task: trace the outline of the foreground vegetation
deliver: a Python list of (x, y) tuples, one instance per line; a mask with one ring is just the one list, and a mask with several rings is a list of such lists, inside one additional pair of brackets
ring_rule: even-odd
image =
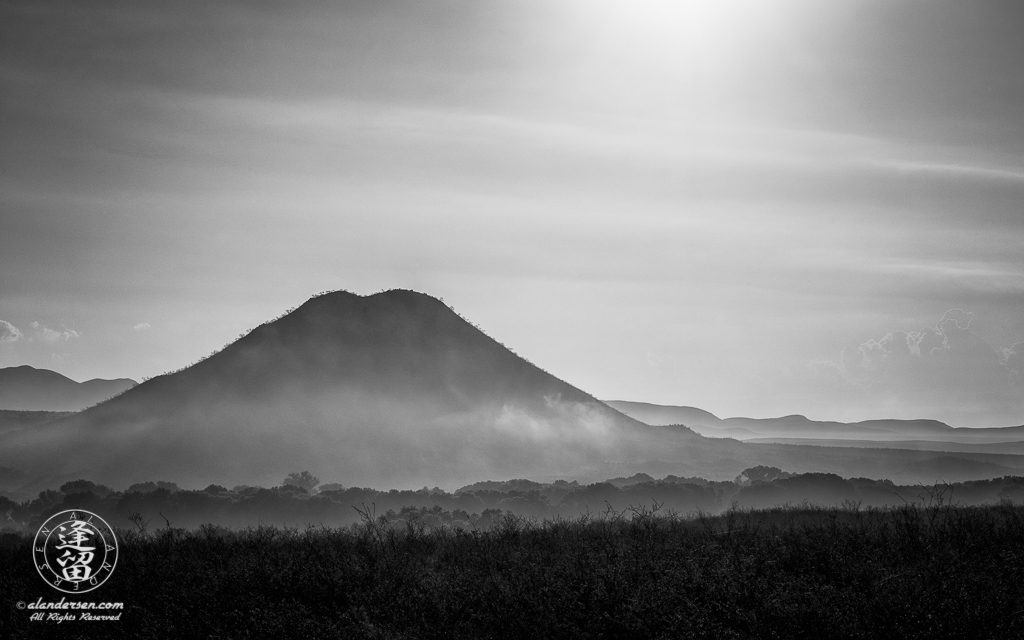
[(0, 625), (13, 638), (72, 636), (86, 637), (525, 638), (1020, 638), (1024, 629), (1024, 508), (1006, 503), (982, 507), (951, 507), (940, 502), (929, 506), (770, 509), (684, 517), (657, 511), (659, 505), (542, 522), (505, 512), (487, 531), (425, 526), (412, 519), (397, 526), (366, 508), (357, 525), (340, 528), (251, 528), (235, 531), (208, 525), (191, 531), (172, 527), (121, 530), (121, 557), (113, 577), (97, 591), (68, 600), (125, 602), (119, 622), (63, 624), (28, 621), (28, 612), (14, 608), (14, 601), (58, 600), (61, 595), (42, 582), (32, 566), (31, 537), (7, 532), (0, 541), (0, 591), (5, 599)]

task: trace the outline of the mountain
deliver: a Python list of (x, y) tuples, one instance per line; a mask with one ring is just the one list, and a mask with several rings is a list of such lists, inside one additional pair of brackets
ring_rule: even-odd
[(151, 479), (167, 479), (191, 484), (278, 483), (288, 472), (306, 469), (327, 480), (378, 486), (455, 485), (488, 478), (580, 473), (599, 465), (643, 459), (658, 449), (652, 434), (669, 433), (674, 443), (701, 438), (687, 429), (657, 429), (633, 420), (521, 358), (467, 322), (439, 300), (418, 292), (394, 290), (366, 297), (340, 291), (313, 298), (294, 311), (260, 327), (205, 360), (183, 370), (148, 380), (107, 402), (70, 417), (0, 437), (0, 464), (32, 470), (37, 474), (83, 477), (115, 486)]
[(107, 399), (135, 386), (135, 381), (128, 379), (95, 379), (80, 383), (53, 371), (24, 365), (15, 367), (0, 368), (0, 409), (20, 411), (78, 411)]
[[(725, 437), (707, 438), (680, 424), (648, 426), (524, 360), (456, 314), (441, 301), (419, 292), (397, 290), (364, 296), (339, 291), (315, 297), (291, 313), (263, 325), (208, 358), (188, 368), (143, 382), (110, 400), (66, 417), (21, 415), (13, 418), (23, 426), (0, 435), (0, 489), (23, 498), (81, 477), (119, 489), (142, 481), (169, 480), (185, 487), (249, 484), (275, 486), (290, 472), (308, 470), (325, 481), (352, 486), (403, 488), (440, 485), (452, 488), (490, 479), (527, 478), (546, 481), (562, 478), (591, 482), (615, 476), (699, 476), (713, 480), (731, 479), (747, 468), (763, 464), (794, 472), (827, 472), (849, 477), (887, 478), (900, 483), (952, 481), (1024, 473), (1024, 456), (982, 452), (943, 452), (739, 442)], [(695, 408), (673, 408), (706, 433), (763, 428), (761, 420), (719, 418)], [(779, 419), (798, 428), (812, 422), (800, 415)], [(936, 425), (922, 424), (912, 428), (933, 429)]]

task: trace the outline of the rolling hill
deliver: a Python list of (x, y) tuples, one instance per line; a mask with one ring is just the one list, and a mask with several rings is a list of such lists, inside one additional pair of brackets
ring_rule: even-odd
[(55, 412), (78, 411), (107, 399), (135, 386), (135, 381), (128, 379), (116, 379), (112, 380), (94, 379), (83, 382), (77, 382), (54, 371), (24, 365), (15, 367), (0, 368), (0, 410), (27, 411), (48, 411)]
[(796, 444), (803, 440), (816, 444), (832, 441), (860, 441), (860, 447), (869, 443), (898, 445), (910, 441), (972, 445), (1024, 442), (1024, 426), (981, 428), (953, 427), (936, 420), (870, 420), (852, 423), (811, 420), (801, 415), (759, 419), (742, 417), (719, 418), (709, 412), (691, 407), (658, 405), (624, 401), (607, 401), (608, 405), (628, 415), (651, 425), (684, 424), (704, 436), (762, 442), (772, 441)]

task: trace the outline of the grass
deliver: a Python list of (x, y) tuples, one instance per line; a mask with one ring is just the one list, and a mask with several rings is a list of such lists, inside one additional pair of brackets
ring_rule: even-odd
[(8, 602), (0, 617), (1, 635), (17, 638), (56, 637), (376, 638), (1024, 638), (1024, 508), (1006, 504), (985, 507), (918, 506), (878, 509), (801, 507), (682, 517), (644, 508), (540, 522), (507, 514), (487, 532), (393, 525), (365, 510), (361, 524), (339, 529), (255, 527), (238, 531), (215, 527), (121, 531), (121, 558), (110, 581), (95, 592), (70, 599), (125, 602), (120, 622), (28, 623), (28, 612), (14, 609), (14, 601), (58, 600), (62, 595), (43, 584), (32, 566), (31, 539), (21, 534), (4, 534), (0, 548), (0, 591)]

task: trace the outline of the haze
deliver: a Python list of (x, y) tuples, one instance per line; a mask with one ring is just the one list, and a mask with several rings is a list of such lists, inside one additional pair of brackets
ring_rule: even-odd
[(1023, 5), (1010, 1), (667, 2), (317, 2), (211, 3), (51, 2), (33, 0), (0, 6), (0, 367), (30, 364), (75, 378), (145, 378), (188, 365), (321, 290), (411, 288), (439, 297), (537, 365), (597, 397), (699, 407), (721, 416), (767, 417), (798, 413), (820, 420), (933, 418), (959, 427), (1024, 424), (1024, 265), (1021, 257), (1024, 138)]

